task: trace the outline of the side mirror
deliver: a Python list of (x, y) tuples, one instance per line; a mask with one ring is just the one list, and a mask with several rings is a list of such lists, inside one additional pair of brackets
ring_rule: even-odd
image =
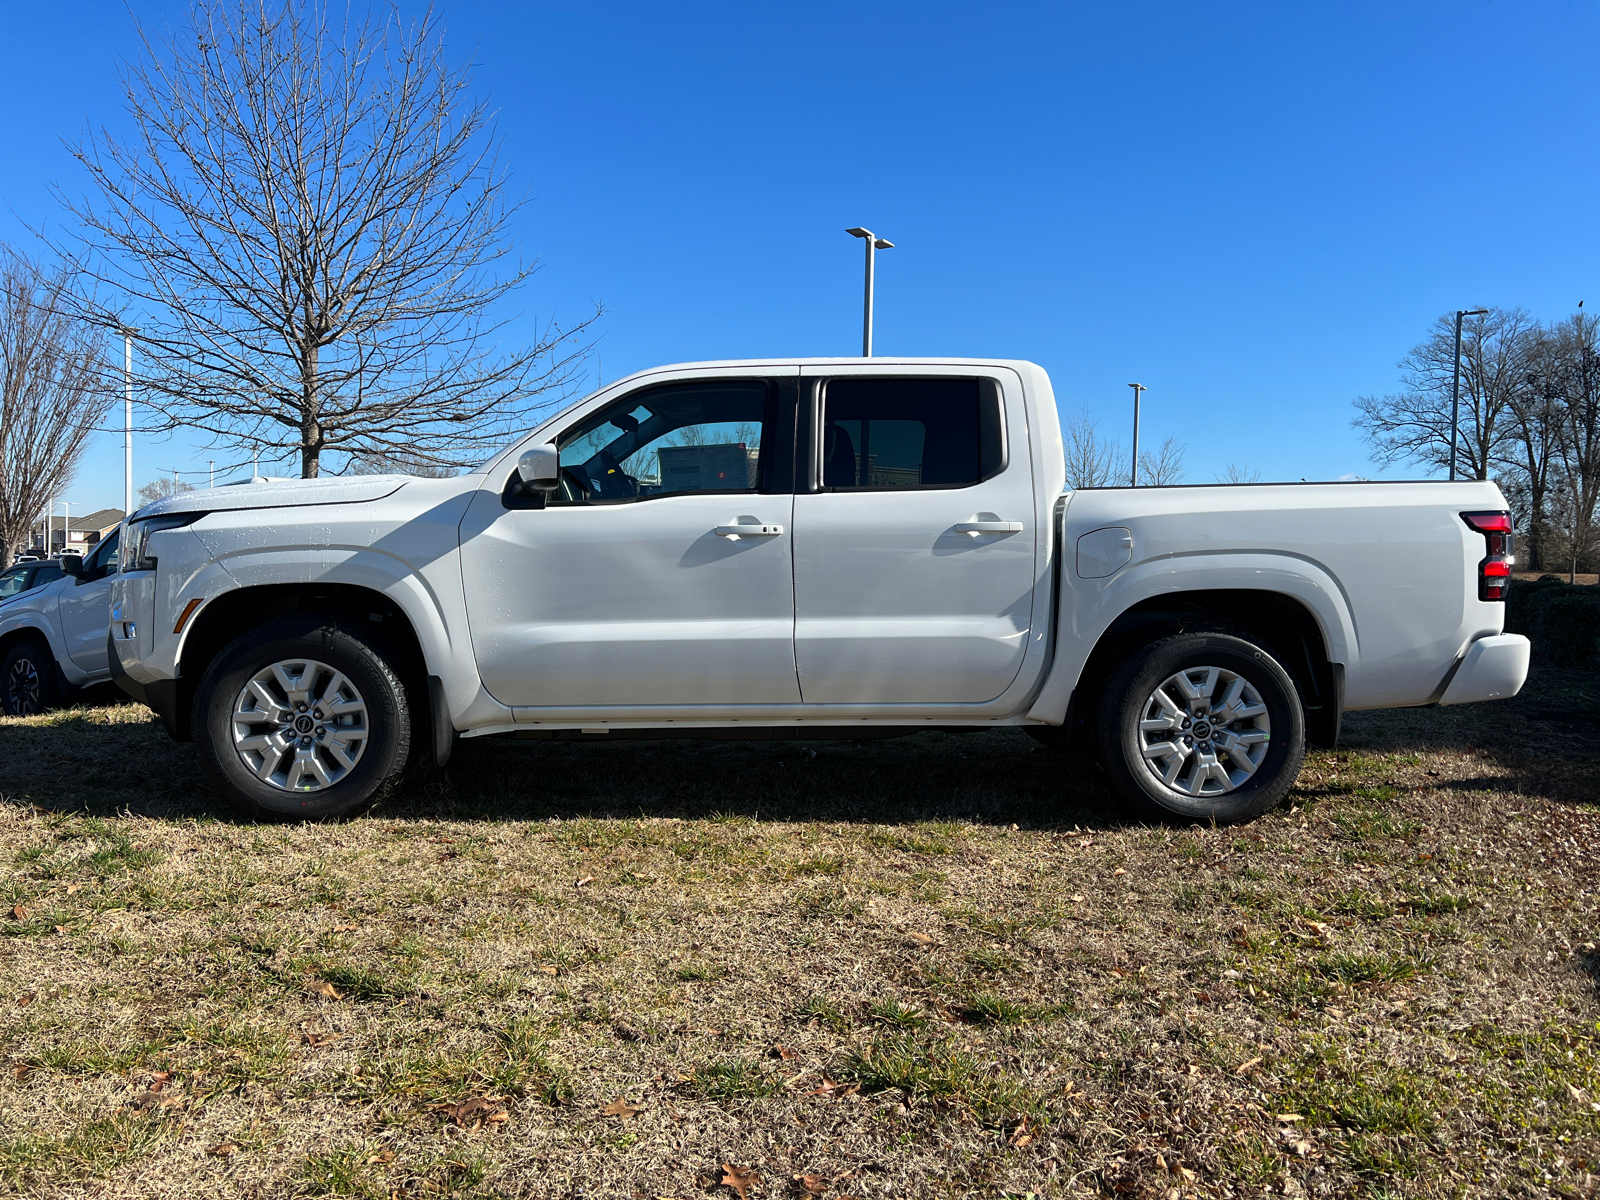
[(518, 474), (523, 483), (540, 491), (555, 491), (560, 485), (559, 453), (556, 446), (551, 442), (523, 452), (518, 461)]
[(62, 554), (59, 559), (60, 568), (64, 575), (81, 578), (84, 572), (83, 560), (79, 556), (68, 554)]

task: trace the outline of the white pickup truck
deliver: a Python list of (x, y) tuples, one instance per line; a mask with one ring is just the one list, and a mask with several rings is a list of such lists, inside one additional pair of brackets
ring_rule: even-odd
[(1513, 540), (1504, 497), (1492, 483), (1375, 483), (1118, 488), (1066, 492), (1057, 410), (1046, 372), (1022, 361), (879, 358), (726, 362), (663, 367), (617, 381), (543, 423), (475, 471), (455, 478), (347, 477), (197, 491), (148, 506), (134, 516), (115, 578), (109, 637), (113, 672), (124, 689), (156, 710), (173, 736), (193, 739), (223, 787), (257, 815), (311, 817), (347, 813), (384, 796), (411, 757), (445, 763), (459, 736), (869, 738), (929, 729), (1011, 726), (1094, 750), (1116, 791), (1148, 813), (1190, 820), (1243, 821), (1277, 804), (1298, 775), (1306, 743), (1333, 745), (1344, 710), (1468, 702), (1515, 695), (1527, 674), (1528, 641), (1501, 631)]
[(104, 683), (109, 679), (108, 642), (105, 626), (110, 605), (111, 582), (118, 568), (120, 525), (83, 557), (69, 555), (5, 573), (29, 572), (28, 588), (11, 595), (0, 589), (0, 713), (13, 716), (35, 714), (71, 696), (79, 688)]

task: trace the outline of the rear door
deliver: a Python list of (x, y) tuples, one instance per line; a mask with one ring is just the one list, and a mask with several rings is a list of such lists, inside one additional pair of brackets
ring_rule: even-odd
[(812, 393), (811, 474), (794, 503), (795, 655), (805, 704), (981, 705), (1006, 693), (1022, 667), (1034, 618), (1037, 524), (1025, 409), (1018, 386), (1005, 387), (997, 376), (906, 372), (888, 368), (820, 373)]

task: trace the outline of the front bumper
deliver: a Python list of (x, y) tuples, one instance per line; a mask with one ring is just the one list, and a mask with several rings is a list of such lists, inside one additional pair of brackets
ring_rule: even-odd
[(143, 683), (131, 677), (121, 662), (114, 637), (108, 632), (108, 658), (111, 677), (120, 689), (134, 699), (155, 711), (169, 735), (178, 740), (188, 740), (178, 713), (178, 680), (159, 680)]
[(1439, 701), (1439, 705), (1450, 705), (1513, 697), (1518, 693), (1525, 682), (1529, 667), (1531, 644), (1526, 637), (1516, 634), (1500, 634), (1479, 639), (1471, 644)]

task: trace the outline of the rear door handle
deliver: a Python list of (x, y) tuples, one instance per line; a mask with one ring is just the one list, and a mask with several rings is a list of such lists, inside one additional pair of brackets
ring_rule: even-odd
[(716, 526), (714, 530), (717, 536), (733, 539), (745, 537), (772, 537), (783, 536), (784, 526), (780, 524), (774, 524), (740, 521), (735, 523)]
[(957, 523), (954, 527), (956, 531), (968, 533), (974, 535), (985, 533), (1010, 533), (1021, 532), (1024, 527), (1022, 522), (1018, 521), (990, 520), (973, 520)]

